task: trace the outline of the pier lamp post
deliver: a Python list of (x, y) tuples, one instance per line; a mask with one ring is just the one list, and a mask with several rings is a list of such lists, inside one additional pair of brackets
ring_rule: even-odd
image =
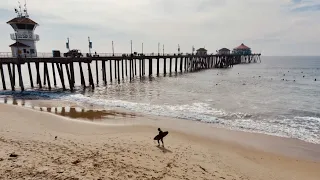
[(160, 43), (158, 43), (158, 55), (160, 55)]
[(180, 45), (178, 43), (178, 55), (180, 55)]
[(132, 50), (133, 52), (132, 47), (132, 40), (130, 41), (131, 49), (131, 56), (132, 54)]
[(90, 37), (88, 37), (89, 46), (89, 50), (90, 58), (92, 56), (91, 53), (92, 46), (92, 42), (90, 41)]
[(143, 54), (143, 46), (144, 44), (142, 42), (142, 56)]
[(163, 45), (163, 57), (164, 55), (164, 43)]
[(112, 51), (114, 57), (114, 42), (112, 40)]
[(69, 38), (67, 38), (66, 49), (67, 47), (68, 51), (70, 51)]

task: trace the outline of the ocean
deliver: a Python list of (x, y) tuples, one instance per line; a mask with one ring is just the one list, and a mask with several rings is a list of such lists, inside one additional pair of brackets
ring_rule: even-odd
[[(102, 78), (94, 91), (83, 90), (78, 83), (75, 92), (63, 92), (58, 87), (52, 91), (41, 91), (29, 88), (23, 92), (0, 91), (1, 103), (4, 98), (23, 99), (53, 99), (67, 101), (81, 105), (92, 105), (102, 107), (106, 109), (113, 108), (120, 108), (131, 111), (147, 114), (178, 118), (188, 121), (199, 121), (213, 126), (236, 130), (251, 132), (298, 139), (320, 145), (320, 57), (270, 57), (264, 56), (261, 63), (249, 64), (241, 64), (228, 69), (210, 69), (192, 73), (181, 73), (157, 77), (145, 77), (141, 79), (137, 76), (132, 83), (125, 78), (121, 84), (113, 83), (108, 79), (108, 86), (103, 86)], [(29, 87), (29, 76), (23, 78), (26, 87)], [(22, 69), (24, 74), (28, 74), (26, 65)], [(76, 74), (76, 83), (80, 82), (79, 75)], [(92, 63), (93, 73), (96, 64)], [(7, 89), (10, 82), (7, 77)], [(164, 69), (159, 69), (162, 74)], [(157, 67), (154, 63), (153, 68)], [(33, 76), (35, 80), (35, 71)], [(94, 81), (96, 82), (94, 73)]]

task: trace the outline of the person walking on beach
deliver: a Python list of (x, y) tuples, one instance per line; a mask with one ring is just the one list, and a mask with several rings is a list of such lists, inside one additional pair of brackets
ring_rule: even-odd
[(153, 138), (155, 139), (153, 140), (157, 140), (158, 142), (158, 146), (160, 146), (160, 140), (162, 142), (162, 146), (164, 146), (163, 138), (168, 134), (168, 131), (163, 132), (159, 127), (158, 130), (159, 134)]
[(161, 141), (163, 146), (164, 146), (163, 139), (163, 135), (162, 137), (163, 132), (159, 127), (158, 130), (159, 132), (158, 136), (160, 136), (160, 139), (158, 139), (158, 144), (160, 147), (160, 141)]

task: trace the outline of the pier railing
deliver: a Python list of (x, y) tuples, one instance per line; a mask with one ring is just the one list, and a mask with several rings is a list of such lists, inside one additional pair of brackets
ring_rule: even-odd
[[(53, 56), (53, 54), (51, 53), (46, 53), (38, 52), (37, 55), (37, 57), (42, 58), (52, 58)], [(0, 52), (0, 58), (12, 58), (14, 57), (12, 53), (10, 52)], [(33, 56), (29, 56), (27, 57), (31, 57)]]
[(0, 58), (4, 58), (13, 57), (11, 52), (0, 52)]
[[(119, 57), (126, 56), (128, 57), (132, 55), (129, 53), (91, 53), (91, 55), (89, 55), (89, 53), (82, 53), (83, 57), (88, 57), (88, 54), (90, 58), (91, 57), (96, 57), (94, 56), (103, 57)], [(188, 55), (192, 55), (189, 53), (163, 53), (165, 54), (161, 53), (134, 53), (133, 56), (169, 56)], [(37, 57), (40, 58), (53, 58), (53, 53), (47, 52), (37, 52)], [(14, 57), (11, 52), (0, 52), (0, 58), (12, 58)], [(64, 53), (61, 52), (59, 56), (64, 57)], [(31, 56), (27, 56), (28, 58), (33, 57)], [(210, 55), (214, 55), (213, 53), (211, 54), (207, 54)]]

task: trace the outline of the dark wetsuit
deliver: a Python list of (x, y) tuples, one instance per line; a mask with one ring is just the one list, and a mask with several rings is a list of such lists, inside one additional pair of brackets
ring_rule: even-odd
[(163, 141), (163, 137), (160, 136), (162, 136), (163, 131), (162, 133), (161, 129), (159, 129), (159, 135), (161, 138), (158, 140), (158, 143), (160, 147), (160, 139), (162, 143), (162, 145), (164, 145)]

